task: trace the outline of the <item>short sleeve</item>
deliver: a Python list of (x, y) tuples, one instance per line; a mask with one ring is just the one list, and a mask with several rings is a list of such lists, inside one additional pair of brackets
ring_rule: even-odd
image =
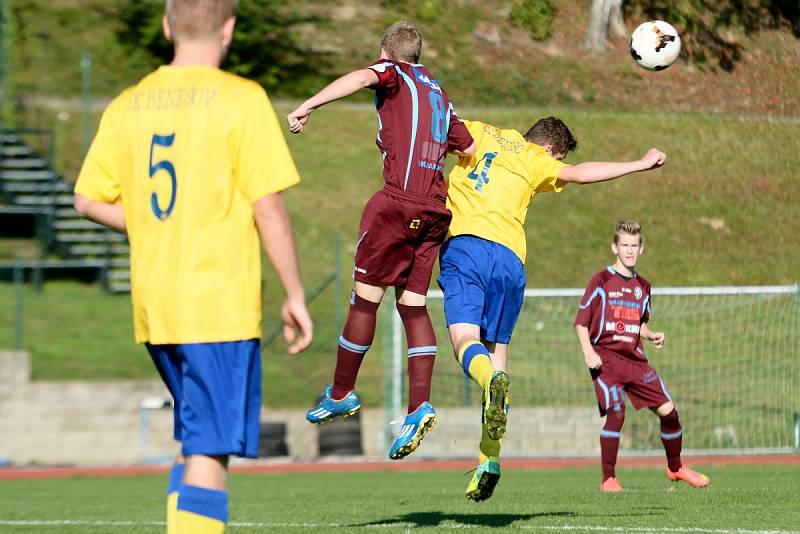
[(248, 98), (248, 103), (243, 106), (244, 115), (240, 119), (238, 150), (235, 159), (235, 174), (238, 186), (249, 202), (253, 203), (267, 195), (282, 191), (298, 183), (300, 178), (274, 110), (264, 90), (259, 87)]
[(117, 148), (119, 144), (117, 140), (118, 132), (115, 131), (115, 107), (113, 102), (102, 115), (100, 126), (84, 161), (75, 186), (75, 193), (98, 202), (109, 203), (118, 203), (121, 199), (121, 181)]
[(450, 124), (448, 132), (448, 149), (451, 150), (462, 151), (470, 147), (474, 141), (473, 137), (467, 127), (455, 111), (450, 103)]
[(368, 67), (370, 70), (374, 71), (378, 78), (378, 83), (370, 88), (389, 94), (393, 93), (399, 88), (400, 82), (400, 77), (393, 63), (386, 61), (380, 61)]
[(559, 173), (567, 165), (544, 152), (538, 151), (530, 157), (527, 163), (528, 174), (531, 181), (532, 193), (555, 192), (557, 193), (562, 191), (566, 183), (558, 179)]
[(594, 276), (588, 285), (579, 305), (574, 324), (582, 326), (589, 327), (591, 323), (592, 318), (602, 305), (604, 291), (602, 287), (601, 281), (599, 276)]
[(651, 298), (650, 287), (648, 286), (646, 290), (646, 295), (643, 301), (642, 306), (642, 312), (641, 323), (645, 323), (649, 322), (650, 318), (651, 308)]

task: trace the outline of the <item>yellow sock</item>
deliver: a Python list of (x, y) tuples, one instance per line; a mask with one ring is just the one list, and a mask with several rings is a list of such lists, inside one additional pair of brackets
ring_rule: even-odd
[(485, 425), (482, 425), (482, 435), (480, 443), (479, 462), (480, 463), (487, 461), (490, 457), (496, 461), (498, 461), (501, 447), (501, 440), (492, 440), (489, 436)]
[(177, 525), (177, 514), (178, 492), (173, 492), (167, 495), (166, 525), (166, 534), (178, 534)]
[(225, 527), (225, 522), (205, 516), (183, 510), (177, 510), (177, 533), (182, 534), (220, 534), (224, 533)]
[(485, 389), (491, 379), (495, 369), (491, 361), (490, 354), (488, 350), (483, 344), (477, 341), (473, 341), (465, 344), (459, 351), (458, 356), (458, 360), (466, 374), (476, 382), (481, 388)]

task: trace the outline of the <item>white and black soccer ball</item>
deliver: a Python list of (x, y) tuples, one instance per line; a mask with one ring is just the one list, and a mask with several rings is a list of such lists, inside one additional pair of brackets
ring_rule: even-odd
[(637, 64), (645, 69), (659, 71), (667, 68), (677, 60), (681, 49), (681, 39), (676, 29), (668, 23), (660, 20), (643, 22), (632, 33), (630, 41), (630, 52)]

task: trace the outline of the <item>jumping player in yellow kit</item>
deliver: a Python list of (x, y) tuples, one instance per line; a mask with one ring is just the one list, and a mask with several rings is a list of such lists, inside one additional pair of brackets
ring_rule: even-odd
[(258, 84), (218, 69), (233, 36), (237, 0), (167, 0), (164, 33), (175, 45), (174, 59), (116, 97), (106, 110), (76, 184), (75, 208), (87, 217), (128, 235), (131, 249), (131, 284), (136, 342), (145, 344), (174, 401), (174, 435), (183, 447), (170, 475), (167, 504), (167, 533), (223, 533), (228, 516), (227, 469), (229, 456), (257, 457), (261, 400), (261, 270), (259, 236), (286, 293), (282, 317), (290, 354), (304, 350), (312, 340), (312, 325), (305, 302), (291, 226), (280, 192), (300, 180), (267, 94)]
[(640, 160), (625, 162), (587, 162), (572, 166), (560, 161), (578, 145), (571, 132), (562, 121), (553, 116), (538, 121), (524, 134), (512, 129), (503, 129), (477, 121), (464, 121), (477, 146), (476, 156), (461, 158), (449, 177), (447, 206), (453, 213), (448, 239), (441, 249), (439, 284), (443, 291), (445, 316), (455, 354), (465, 373), (484, 390), (483, 422), (478, 466), (466, 490), (467, 499), (481, 501), (490, 498), (500, 477), (499, 455), (502, 437), (505, 433), (509, 400), (509, 377), (507, 373), (508, 345), (522, 306), (526, 281), (525, 262), (527, 249), (524, 225), (529, 205), (535, 195), (544, 192), (560, 192), (567, 183), (585, 184), (609, 180), (631, 173), (648, 170), (660, 166), (667, 156), (652, 148)]

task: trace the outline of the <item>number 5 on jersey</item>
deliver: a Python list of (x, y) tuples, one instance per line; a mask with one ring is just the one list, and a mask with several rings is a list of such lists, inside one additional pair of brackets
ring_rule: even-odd
[(168, 204), (166, 209), (162, 210), (160, 206), (158, 196), (156, 192), (151, 193), (151, 207), (154, 214), (159, 220), (163, 221), (167, 219), (171, 214), (175, 205), (177, 189), (177, 178), (175, 168), (171, 161), (166, 159), (153, 162), (154, 150), (156, 146), (169, 147), (173, 145), (175, 138), (175, 133), (166, 135), (160, 135), (154, 134), (151, 141), (149, 165), (149, 175), (152, 180), (159, 171), (165, 171), (169, 176), (171, 183), (170, 195)]

